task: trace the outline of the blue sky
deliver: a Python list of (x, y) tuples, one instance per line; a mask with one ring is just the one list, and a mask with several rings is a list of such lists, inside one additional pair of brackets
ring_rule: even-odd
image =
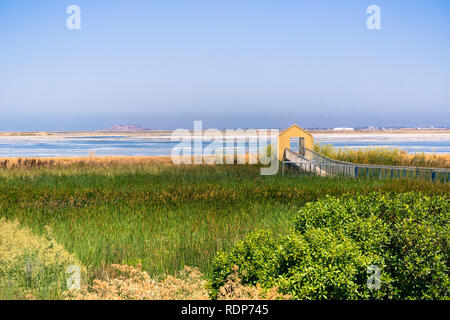
[[(227, 128), (246, 127), (285, 127), (294, 122), (307, 127), (383, 125), (387, 126), (450, 125), (450, 1), (397, 1), (363, 0), (345, 1), (229, 0), (225, 1), (127, 0), (60, 0), (46, 1), (0, 0), (0, 130), (84, 130), (99, 129), (119, 123), (133, 123), (149, 128), (172, 129), (192, 126), (192, 120), (203, 120), (205, 127)], [(81, 30), (67, 30), (66, 25), (66, 8), (73, 3), (81, 8)], [(366, 8), (373, 3), (381, 8), (381, 30), (367, 30), (366, 25)]]

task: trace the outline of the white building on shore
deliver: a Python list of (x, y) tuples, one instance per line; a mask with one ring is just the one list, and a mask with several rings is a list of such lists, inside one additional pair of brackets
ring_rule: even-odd
[(346, 127), (337, 127), (332, 129), (334, 130), (332, 131), (352, 131), (356, 130), (354, 128)]

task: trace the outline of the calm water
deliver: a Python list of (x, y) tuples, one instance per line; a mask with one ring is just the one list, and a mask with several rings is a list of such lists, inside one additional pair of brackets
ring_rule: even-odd
[[(173, 149), (181, 151), (180, 141), (171, 141), (170, 137), (132, 136), (94, 136), (52, 137), (43, 136), (41, 137), (0, 137), (0, 157), (53, 157), (76, 156), (88, 156), (91, 151), (95, 151), (96, 156), (165, 156), (170, 155)], [(250, 148), (257, 150), (258, 144), (253, 142), (243, 141), (232, 146), (221, 144), (226, 152), (231, 152), (244, 153)], [(201, 141), (202, 148), (198, 148), (194, 143), (190, 144), (194, 154), (200, 154), (201, 150), (209, 146), (212, 141)], [(268, 143), (266, 140), (259, 142), (260, 147), (266, 147)], [(214, 145), (220, 145), (218, 142)]]
[[(116, 155), (135, 156), (147, 156), (170, 155), (173, 149), (179, 145), (179, 141), (171, 141), (170, 137), (140, 136), (115, 135), (113, 136), (69, 136), (59, 137), (47, 136), (11, 137), (5, 136), (0, 138), (0, 157), (50, 157), (73, 156), (88, 156), (92, 150), (99, 156), (112, 156)], [(383, 135), (357, 134), (346, 135), (318, 134), (314, 135), (315, 141), (324, 144), (331, 144), (337, 147), (359, 148), (378, 147), (400, 148), (412, 153), (418, 152), (435, 153), (450, 153), (450, 134), (387, 134)], [(249, 148), (249, 142), (244, 145), (224, 148), (229, 151), (236, 149), (238, 153), (242, 153)], [(212, 142), (204, 141), (202, 144), (204, 148)], [(251, 143), (250, 147), (256, 148), (256, 144)], [(260, 144), (264, 146), (268, 143), (264, 141)]]

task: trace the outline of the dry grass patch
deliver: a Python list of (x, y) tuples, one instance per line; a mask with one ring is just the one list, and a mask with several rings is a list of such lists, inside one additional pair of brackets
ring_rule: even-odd
[[(65, 292), (66, 299), (73, 300), (207, 300), (211, 299), (210, 291), (208, 283), (205, 277), (198, 269), (185, 266), (183, 270), (174, 275), (170, 275), (152, 278), (146, 272), (141, 270), (141, 266), (136, 267), (115, 264), (111, 266), (105, 278), (94, 280), (92, 286), (85, 285), (81, 291), (69, 291)], [(228, 279), (224, 286), (220, 289), (216, 299), (221, 300), (236, 300), (289, 299), (291, 296), (279, 294), (277, 288), (268, 289), (263, 289), (258, 284), (256, 287), (243, 285), (236, 272), (228, 277)]]
[(66, 277), (65, 272), (68, 266), (73, 265), (81, 266), (80, 262), (73, 255), (69, 253), (60, 245), (54, 241), (50, 231), (44, 236), (36, 236), (30, 229), (20, 226), (18, 222), (0, 219), (0, 299), (47, 299), (58, 298), (66, 288)]
[(108, 166), (144, 165), (167, 164), (172, 164), (171, 158), (168, 156), (91, 156), (89, 157), (62, 157), (40, 158), (0, 158), (0, 168), (12, 169), (15, 168), (51, 168), (55, 167), (58, 168), (62, 167), (81, 166), (103, 167)]

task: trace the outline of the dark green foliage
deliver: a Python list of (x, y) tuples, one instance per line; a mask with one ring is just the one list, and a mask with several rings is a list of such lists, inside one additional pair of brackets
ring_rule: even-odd
[[(448, 266), (450, 256), (448, 247), (449, 227), (449, 207), (448, 196), (431, 196), (411, 192), (400, 194), (380, 193), (376, 192), (368, 195), (348, 195), (340, 198), (328, 197), (316, 202), (308, 203), (300, 210), (295, 220), (295, 228), (288, 236), (276, 237), (270, 233), (261, 231), (249, 235), (245, 241), (238, 242), (229, 253), (219, 252), (214, 262), (212, 286), (216, 290), (236, 267), (241, 275), (244, 283), (251, 284), (259, 283), (264, 287), (278, 286), (281, 292), (299, 299), (437, 299), (448, 298), (449, 281)], [(366, 286), (369, 275), (366, 270), (371, 264), (381, 267), (381, 288), (377, 290), (370, 289)]]

